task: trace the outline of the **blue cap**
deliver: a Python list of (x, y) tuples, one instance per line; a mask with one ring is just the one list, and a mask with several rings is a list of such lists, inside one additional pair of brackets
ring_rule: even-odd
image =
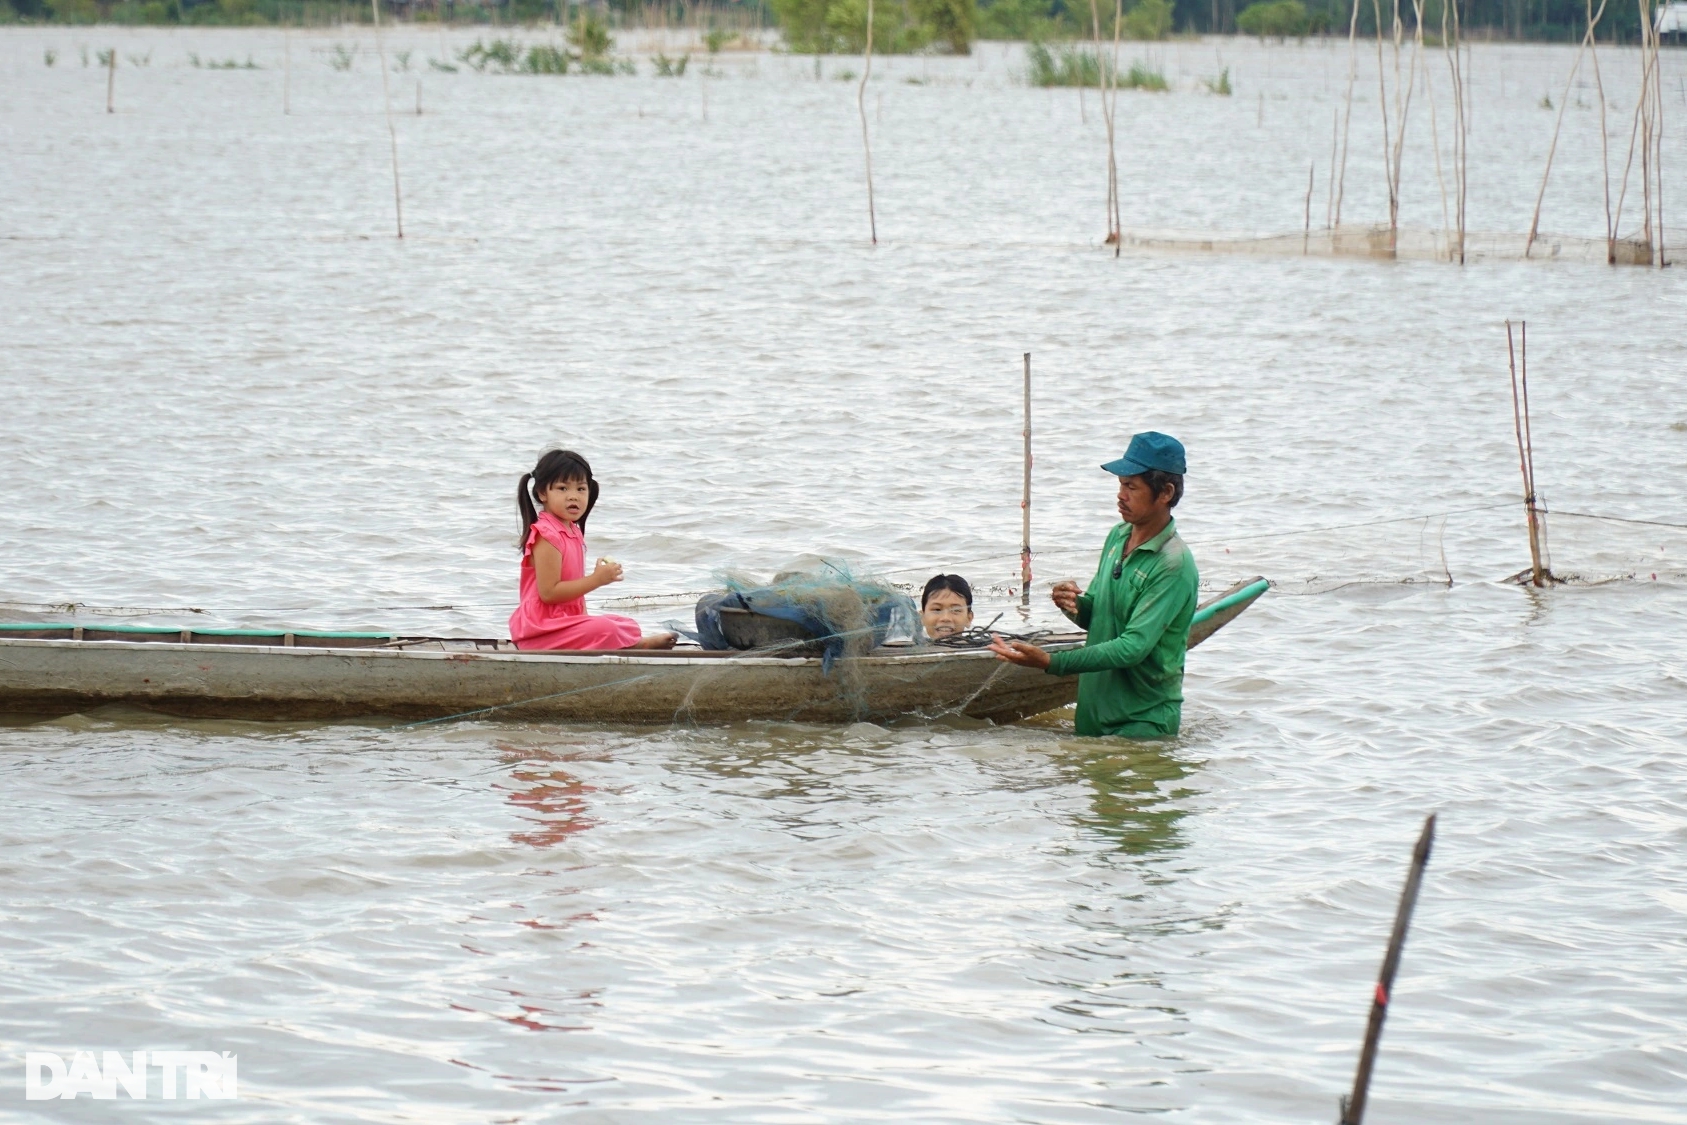
[(1117, 476), (1134, 476), (1153, 470), (1180, 475), (1186, 472), (1185, 448), (1177, 439), (1159, 432), (1148, 431), (1134, 435), (1126, 452), (1121, 458), (1102, 465), (1102, 470)]

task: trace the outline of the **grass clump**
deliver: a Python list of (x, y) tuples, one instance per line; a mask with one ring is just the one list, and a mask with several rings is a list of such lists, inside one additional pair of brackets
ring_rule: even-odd
[(357, 48), (355, 44), (349, 50), (344, 44), (336, 43), (333, 47), (328, 59), (328, 65), (333, 69), (340, 72), (348, 72), (352, 67), (356, 59)]
[(683, 77), (689, 63), (690, 57), (688, 53), (676, 59), (670, 58), (663, 53), (659, 52), (653, 57), (652, 62), (655, 69), (655, 77)]
[(202, 60), (198, 54), (190, 52), (188, 56), (191, 67), (213, 70), (254, 70), (263, 69), (250, 57), (243, 63), (239, 62), (232, 58), (222, 60), (210, 59)]
[(1233, 89), (1230, 79), (1230, 71), (1227, 66), (1216, 79), (1203, 79), (1203, 84), (1208, 91), (1214, 95), (1227, 97), (1233, 95)]
[(568, 35), (571, 43), (579, 52), (582, 58), (596, 58), (607, 56), (613, 47), (613, 41), (606, 23), (596, 16), (583, 13), (569, 29)]
[(1093, 49), (1064, 46), (1052, 51), (1048, 46), (1040, 42), (1032, 42), (1027, 49), (1027, 84), (1037, 87), (1051, 87), (1100, 86), (1105, 67), (1102, 59)]
[(1132, 63), (1130, 69), (1119, 81), (1120, 88), (1143, 90), (1154, 92), (1169, 92), (1169, 85), (1163, 73), (1144, 62), (1138, 61)]
[[(1093, 49), (1067, 46), (1052, 50), (1043, 43), (1032, 42), (1027, 49), (1027, 84), (1039, 87), (1104, 87), (1111, 75), (1110, 63)], [(1164, 92), (1170, 88), (1164, 74), (1143, 61), (1136, 61), (1118, 80), (1119, 88)]]
[(50, 68), (54, 66), (58, 58), (58, 52), (50, 48), (43, 51), (43, 57), (45, 65)]
[(543, 75), (562, 75), (567, 73), (571, 60), (567, 52), (554, 45), (542, 44), (529, 47), (522, 59), (521, 69), (524, 73)]

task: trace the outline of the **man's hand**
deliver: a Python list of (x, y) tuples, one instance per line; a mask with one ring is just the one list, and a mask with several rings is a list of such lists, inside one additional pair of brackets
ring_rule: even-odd
[(1051, 592), (1053, 602), (1062, 612), (1070, 616), (1076, 616), (1078, 609), (1078, 599), (1082, 593), (1076, 581), (1066, 580), (1054, 585)]
[(1047, 670), (1051, 662), (1051, 655), (1040, 647), (1024, 641), (1007, 641), (998, 636), (993, 635), (989, 650), (995, 653), (1000, 660), (1040, 670)]

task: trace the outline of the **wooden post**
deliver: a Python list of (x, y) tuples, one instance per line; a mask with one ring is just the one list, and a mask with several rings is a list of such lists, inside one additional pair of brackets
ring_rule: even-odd
[(1023, 353), (1023, 415), (1024, 419), (1023, 436), (1022, 531), (1021, 571), (1022, 606), (1028, 607), (1032, 577), (1030, 532), (1031, 526), (1032, 438), (1031, 407), (1031, 353)]
[(284, 115), (290, 115), (290, 90), (291, 74), (290, 51), (290, 31), (284, 24)]
[(1522, 373), (1519, 377), (1518, 348), (1514, 346), (1512, 325), (1509, 319), (1506, 324), (1514, 409), (1514, 421), (1524, 488), (1531, 561), (1532, 585), (1546, 587), (1553, 579), (1543, 562), (1540, 542), (1541, 530), (1532, 465), (1532, 438), (1529, 426), (1526, 384), (1526, 322), (1519, 322), (1522, 362)]
[(114, 93), (115, 73), (117, 62), (115, 47), (108, 49), (108, 86), (107, 111), (109, 115), (115, 112), (114, 103)]
[(871, 71), (874, 10), (873, 0), (867, 2), (866, 43), (864, 57), (864, 69), (858, 88), (858, 111), (860, 116), (863, 136), (871, 244), (876, 246), (876, 216), (874, 202), (870, 142), (867, 119), (864, 107), (864, 93)]
[(1310, 205), (1314, 187), (1314, 176), (1315, 164), (1309, 164), (1308, 186), (1306, 191), (1304, 209), (1303, 238), (1303, 256), (1308, 252), (1310, 225)]
[(371, 0), (371, 5), (381, 73), (386, 121), (388, 127), (393, 174), (397, 239), (402, 240), (404, 236), (402, 221), (402, 201), (395, 127), (393, 122), (389, 80), (381, 33), (379, 0)]
[(1364, 1043), (1351, 1094), (1341, 1099), (1340, 1125), (1361, 1125), (1368, 1091), (1394, 981), (1400, 962), (1404, 943), (1432, 846), (1436, 817), (1432, 813), (1427, 819), (1413, 851), (1411, 868), (1399, 903), (1393, 929), (1374, 995)]

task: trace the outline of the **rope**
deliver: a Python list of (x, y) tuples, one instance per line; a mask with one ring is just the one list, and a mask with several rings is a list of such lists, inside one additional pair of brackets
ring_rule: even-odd
[(1291, 536), (1301, 536), (1333, 531), (1411, 522), (1455, 515), (1499, 509), (1513, 506), (1517, 501), (1504, 502), (1441, 512), (1433, 512), (1387, 519), (1362, 521), (1352, 523), (1261, 534), (1224, 537), (1213, 541), (1220, 543), (1251, 541)]
[(1578, 518), (1638, 525), (1654, 526), (1687, 530), (1687, 523), (1674, 523), (1670, 522), (1591, 514), (1587, 513), (1555, 511), (1547, 514), (1561, 517)]

